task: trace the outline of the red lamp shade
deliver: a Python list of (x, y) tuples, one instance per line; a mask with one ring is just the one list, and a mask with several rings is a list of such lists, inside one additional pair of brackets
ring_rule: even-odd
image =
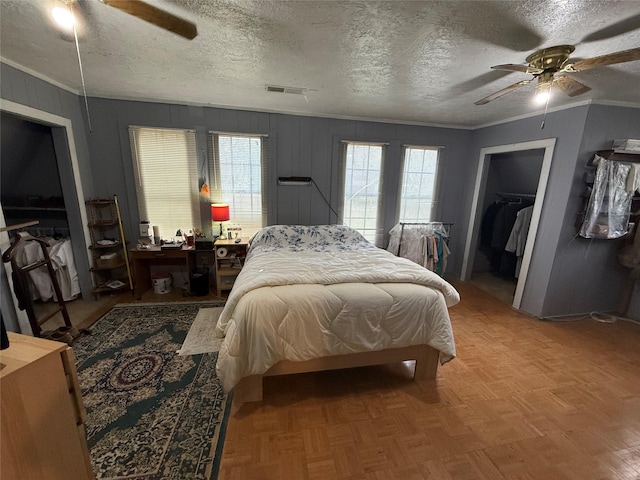
[(229, 208), (229, 204), (211, 204), (212, 221), (218, 222), (222, 222), (230, 220)]

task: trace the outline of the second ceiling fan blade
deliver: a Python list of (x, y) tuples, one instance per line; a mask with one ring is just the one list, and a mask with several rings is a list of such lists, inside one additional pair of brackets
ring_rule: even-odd
[(571, 77), (563, 75), (559, 75), (554, 78), (553, 84), (559, 88), (566, 94), (571, 97), (577, 96), (586, 93), (592, 89)]
[(632, 61), (640, 60), (640, 47), (628, 50), (622, 51), (586, 59), (577, 61), (574, 63), (565, 67), (566, 71), (581, 71), (596, 67), (617, 64)]
[(139, 0), (101, 0), (106, 4), (146, 21), (166, 30), (170, 31), (190, 40), (197, 36), (197, 28), (195, 24)]
[(530, 80), (524, 80), (511, 85), (496, 92), (473, 103), (476, 105), (483, 105), (504, 95), (520, 87), (530, 83), (532, 79)]
[(528, 74), (538, 74), (543, 72), (544, 70), (539, 68), (521, 64), (505, 64), (501, 65), (492, 66), (491, 69), (498, 70), (513, 71), (522, 72)]

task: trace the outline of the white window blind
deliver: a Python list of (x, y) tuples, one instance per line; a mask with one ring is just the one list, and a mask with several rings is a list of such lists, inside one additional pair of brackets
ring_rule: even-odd
[(381, 174), (384, 148), (382, 144), (368, 144), (345, 142), (344, 155), (344, 189), (342, 213), (342, 218), (344, 223), (357, 230), (368, 240), (376, 244), (380, 242), (380, 231), (378, 227)]
[(225, 203), (229, 205), (230, 217), (229, 223), (241, 225), (243, 238), (249, 237), (266, 225), (266, 190), (264, 185), (268, 160), (268, 138), (261, 135), (250, 135), (228, 134), (209, 132), (210, 156), (213, 160), (210, 165), (211, 191), (211, 199), (213, 203)]
[(409, 223), (422, 223), (432, 221), (436, 204), (436, 181), (439, 150), (427, 147), (405, 147), (399, 221)]
[(139, 213), (141, 220), (147, 220), (152, 224), (158, 226), (161, 237), (167, 239), (174, 237), (178, 229), (188, 230), (200, 226), (196, 145), (195, 132), (190, 130), (148, 128), (133, 126), (129, 128)]

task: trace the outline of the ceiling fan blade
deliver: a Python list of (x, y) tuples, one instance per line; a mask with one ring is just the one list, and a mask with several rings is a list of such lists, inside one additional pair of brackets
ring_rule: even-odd
[(480, 42), (497, 46), (520, 52), (525, 52), (535, 49), (545, 40), (538, 31), (524, 20), (523, 16), (509, 6), (509, 2), (481, 1), (483, 2), (465, 2), (465, 8), (461, 8), (457, 2), (441, 2), (450, 8), (450, 18), (460, 19), (451, 25), (464, 26), (460, 33)]
[(640, 47), (628, 50), (622, 51), (591, 58), (580, 60), (563, 68), (563, 71), (581, 71), (597, 67), (622, 63), (633, 61), (640, 60)]
[(517, 64), (506, 64), (493, 66), (490, 68), (496, 70), (501, 70), (522, 72), (528, 74), (538, 74), (543, 72), (544, 70), (536, 67), (532, 67), (527, 65)]
[(190, 40), (197, 36), (197, 29), (195, 24), (148, 4), (138, 0), (102, 0), (102, 2), (155, 25), (166, 30), (170, 31)]
[(559, 75), (554, 78), (553, 84), (560, 88), (564, 93), (571, 97), (577, 96), (586, 93), (592, 89), (571, 77), (562, 75)]
[(640, 14), (638, 14), (615, 23), (592, 33), (584, 37), (580, 43), (584, 43), (603, 40), (612, 38), (640, 29)]
[(475, 105), (483, 105), (504, 95), (520, 87), (530, 83), (532, 79), (528, 80), (524, 80), (511, 85), (496, 92), (478, 101), (474, 102)]

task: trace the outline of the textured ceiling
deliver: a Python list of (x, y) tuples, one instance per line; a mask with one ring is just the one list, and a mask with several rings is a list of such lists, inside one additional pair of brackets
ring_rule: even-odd
[[(73, 6), (83, 23), (77, 28), (87, 95), (316, 115), (472, 127), (543, 111), (543, 107), (532, 104), (533, 83), (481, 107), (473, 102), (518, 81), (532, 78), (524, 73), (489, 70), (493, 64), (523, 63), (526, 56), (540, 48), (561, 44), (575, 44), (574, 58), (582, 59), (640, 46), (640, 5), (639, 1), (557, 0), (515, 1), (352, 1), (148, 0), (154, 5), (196, 23), (199, 35), (191, 42), (95, 0), (83, 0)], [(62, 34), (51, 22), (48, 10), (60, 0), (0, 0), (0, 56), (10, 64), (21, 66), (81, 93), (82, 86), (73, 36)], [(593, 90), (572, 99), (558, 91), (550, 102), (549, 109), (586, 101), (640, 106), (640, 60), (572, 74)], [(306, 95), (267, 93), (265, 84), (305, 88)]]

